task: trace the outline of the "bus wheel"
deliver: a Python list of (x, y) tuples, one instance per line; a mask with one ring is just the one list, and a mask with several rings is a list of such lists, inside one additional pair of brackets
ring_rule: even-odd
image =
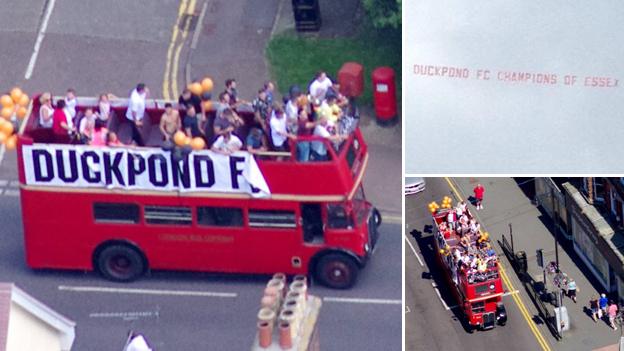
[(382, 217), (380, 212), (377, 208), (373, 208), (373, 215), (374, 221), (377, 227), (379, 227), (382, 223)]
[(327, 287), (338, 289), (347, 289), (351, 287), (355, 284), (359, 270), (356, 264), (352, 259), (345, 255), (336, 253), (332, 253), (321, 257), (315, 269), (315, 278)]
[(120, 281), (125, 282), (135, 280), (144, 273), (146, 267), (142, 255), (134, 248), (124, 245), (111, 245), (103, 249), (98, 255), (97, 260), (98, 270), (108, 279), (115, 281)]

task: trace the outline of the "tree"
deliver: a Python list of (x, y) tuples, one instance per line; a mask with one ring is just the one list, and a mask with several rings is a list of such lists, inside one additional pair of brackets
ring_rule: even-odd
[(392, 28), (396, 29), (401, 27), (402, 22), (401, 11), (401, 4), (402, 0), (363, 0), (363, 5), (372, 21), (374, 26), (378, 28)]

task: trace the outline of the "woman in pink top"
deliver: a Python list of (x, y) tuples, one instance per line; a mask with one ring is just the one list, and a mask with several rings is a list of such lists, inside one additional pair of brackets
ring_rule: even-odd
[(617, 327), (615, 325), (615, 319), (617, 315), (618, 310), (618, 306), (612, 301), (611, 301), (608, 307), (608, 312), (609, 320), (611, 327), (615, 330), (617, 330)]

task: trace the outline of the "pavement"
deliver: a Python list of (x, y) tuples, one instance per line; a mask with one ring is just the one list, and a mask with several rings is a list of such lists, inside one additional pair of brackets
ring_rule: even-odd
[[(290, 1), (283, 0), (167, 0), (126, 2), (121, 0), (107, 0), (92, 4), (77, 0), (23, 0), (11, 5), (11, 11), (0, 12), (0, 40), (4, 45), (0, 58), (0, 91), (18, 85), (31, 94), (47, 90), (58, 96), (71, 86), (82, 96), (93, 96), (106, 91), (125, 97), (138, 82), (145, 82), (151, 90), (151, 97), (160, 98), (185, 85), (187, 77), (196, 78), (207, 74), (214, 77), (215, 91), (220, 91), (226, 78), (237, 78), (241, 96), (249, 99), (265, 80), (269, 78), (263, 49), (270, 36), (276, 17)], [(2, 279), (15, 282), (30, 294), (77, 322), (76, 350), (101, 350), (120, 349), (128, 328), (142, 331), (158, 350), (231, 349), (247, 349), (252, 342), (258, 298), (267, 277), (229, 276), (172, 272), (156, 272), (142, 280), (129, 284), (109, 283), (94, 273), (29, 270), (24, 261), (20, 202), (14, 181), (17, 177), (15, 152), (7, 152), (0, 159), (0, 212), (3, 216), (0, 236), (7, 238), (0, 245), (0, 275)], [(336, 291), (314, 286), (310, 292), (325, 297), (320, 319), (321, 345), (328, 350), (396, 350), (401, 348), (401, 235), (401, 151), (400, 128), (380, 128), (373, 123), (370, 112), (365, 112), (361, 124), (369, 142), (371, 158), (365, 183), (367, 197), (382, 210), (385, 218), (378, 249), (353, 290)], [(133, 288), (145, 290), (171, 290), (227, 293), (236, 297), (202, 297), (120, 293), (118, 288)], [(34, 55), (37, 59), (27, 79), (28, 65)], [(96, 287), (92, 292), (76, 291), (76, 287)], [(32, 53), (39, 37), (41, 44), (36, 56)], [(102, 288), (111, 288), (117, 292), (105, 293)], [(325, 2), (324, 8), (331, 8), (331, 2)], [(189, 5), (181, 12), (180, 4)], [(42, 31), (46, 17), (48, 26)], [(172, 32), (179, 33), (173, 41)]]

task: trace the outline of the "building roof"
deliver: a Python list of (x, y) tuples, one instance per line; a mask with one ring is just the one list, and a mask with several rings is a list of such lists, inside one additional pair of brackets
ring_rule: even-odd
[(61, 336), (61, 347), (65, 350), (70, 350), (75, 337), (75, 327), (76, 323), (58, 313), (25, 292), (12, 283), (0, 282), (0, 350), (5, 350), (8, 337), (8, 330), (11, 306), (11, 302), (16, 304), (42, 321), (52, 328), (58, 331)]

